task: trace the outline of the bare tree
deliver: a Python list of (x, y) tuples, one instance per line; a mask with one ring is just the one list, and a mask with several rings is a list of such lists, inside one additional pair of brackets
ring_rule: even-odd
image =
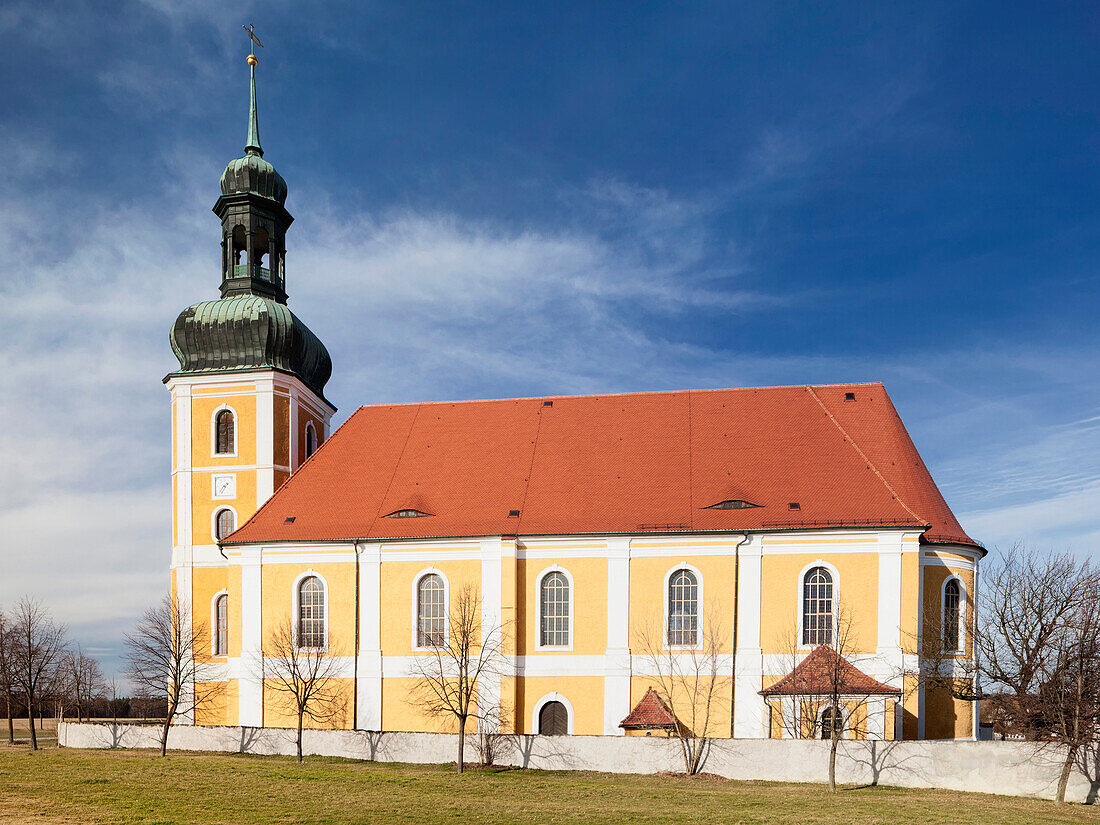
[(287, 712), (297, 717), (297, 763), (302, 763), (302, 732), (305, 718), (319, 725), (333, 724), (342, 718), (346, 709), (346, 695), (337, 681), (340, 677), (333, 639), (329, 638), (327, 648), (300, 646), (291, 620), (286, 619), (273, 628), (260, 658), (258, 670), (275, 702)]
[[(801, 635), (796, 623), (785, 639), (784, 669), (788, 671), (781, 680), (760, 693), (769, 700), (773, 713), (778, 713), (784, 735), (794, 738), (820, 738), (829, 742), (828, 791), (836, 792), (836, 761), (840, 741), (846, 737), (863, 737), (867, 735), (872, 711), (870, 699), (882, 695), (889, 702), (902, 691), (879, 682), (861, 671), (853, 662), (860, 657), (851, 611), (845, 602), (837, 600), (825, 622), (813, 628), (801, 628)], [(771, 702), (778, 696), (779, 703)]]
[(94, 658), (85, 654), (83, 648), (78, 645), (76, 649), (69, 651), (64, 659), (68, 684), (71, 692), (71, 700), (75, 707), (78, 721), (86, 718), (92, 701), (106, 689), (106, 685), (99, 662)]
[(687, 775), (694, 775), (701, 770), (714, 738), (728, 734), (728, 729), (722, 730), (717, 714), (719, 707), (729, 708), (732, 679), (732, 660), (728, 652), (729, 636), (722, 617), (723, 613), (714, 602), (704, 606), (702, 621), (696, 624), (669, 628), (660, 616), (649, 614), (635, 629), (636, 650), (646, 666), (646, 675), (655, 681), (654, 690), (677, 722), (671, 731), (678, 741)]
[(1069, 778), (1079, 757), (1100, 741), (1100, 595), (1094, 589), (1083, 594), (1078, 607), (1068, 619), (1062, 632), (1058, 634), (1054, 670), (1045, 681), (1039, 692), (1038, 706), (1053, 740), (1062, 744), (1065, 750), (1055, 797), (1059, 803), (1064, 803)]
[(170, 594), (166, 594), (159, 604), (147, 610), (133, 631), (125, 635), (128, 676), (143, 698), (162, 697), (167, 705), (160, 741), (160, 755), (165, 757), (170, 726), (178, 715), (194, 714), (210, 701), (213, 691), (203, 684), (203, 667), (195, 662), (195, 654), (207, 636), (206, 625), (193, 619), (184, 605)]
[[(959, 690), (968, 684), (984, 684), (1002, 714), (1029, 740), (1035, 741), (1047, 735), (1050, 726), (1039, 698), (1045, 684), (1061, 669), (1059, 658), (1064, 647), (1063, 636), (1081, 614), (1082, 602), (1100, 587), (1100, 570), (1065, 553), (1054, 554), (1031, 551), (1018, 545), (983, 570), (982, 585), (977, 600), (977, 627), (974, 633), (974, 664), (965, 664), (975, 672), (966, 679), (941, 684), (959, 699), (980, 698), (979, 691), (972, 689), (969, 696)], [(930, 650), (927, 643), (922, 646), (924, 657), (935, 659), (939, 645)], [(927, 669), (933, 679), (937, 673), (934, 660)]]
[(483, 629), (480, 595), (471, 584), (462, 586), (452, 598), (445, 632), (433, 636), (426, 651), (415, 656), (412, 674), (417, 680), (408, 700), (427, 715), (455, 720), (458, 730), (458, 746), (457, 769), (460, 774), (464, 769), (464, 748), (467, 722), (477, 715), (478, 695), (482, 680), (499, 676), (501, 672), (501, 626), (497, 623)]
[(40, 712), (56, 668), (66, 648), (65, 627), (55, 623), (40, 602), (24, 597), (17, 606), (12, 627), (12, 679), (23, 695), (28, 714), (32, 750), (38, 750), (38, 744), (34, 723), (36, 708)]
[(9, 744), (14, 744), (14, 728), (12, 706), (14, 698), (13, 659), (14, 630), (11, 622), (3, 611), (0, 611), (0, 693), (5, 704)]
[(510, 748), (511, 738), (505, 731), (509, 723), (509, 715), (500, 700), (494, 701), (483, 692), (478, 698), (477, 731), (477, 749), (481, 768), (491, 766)]

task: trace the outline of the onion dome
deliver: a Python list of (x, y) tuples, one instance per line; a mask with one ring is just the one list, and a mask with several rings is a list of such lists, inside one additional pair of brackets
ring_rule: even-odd
[(285, 203), (287, 196), (287, 186), (285, 181), (272, 164), (263, 159), (263, 152), (259, 137), (255, 69), (255, 63), (250, 59), (251, 73), (249, 126), (244, 156), (230, 161), (221, 178), (221, 191), (223, 195), (242, 193), (250, 193), (275, 201), (281, 205)]
[(285, 203), (288, 191), (286, 182), (270, 163), (262, 158), (260, 154), (246, 153), (244, 157), (231, 160), (222, 175), (220, 185), (222, 194), (227, 195), (242, 193), (251, 193), (275, 201), (281, 205)]
[(297, 377), (323, 400), (323, 388), (331, 376), (332, 364), (326, 348), (313, 332), (283, 304), (266, 297), (247, 294), (194, 304), (180, 313), (170, 333), (171, 346), (180, 364), (180, 370), (172, 375), (277, 370)]

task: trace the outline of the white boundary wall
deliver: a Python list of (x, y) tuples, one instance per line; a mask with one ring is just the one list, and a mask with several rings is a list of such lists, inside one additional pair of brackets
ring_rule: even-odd
[[(1054, 746), (1043, 750), (1022, 742), (921, 741), (843, 741), (837, 763), (838, 782), (851, 785), (870, 784), (965, 791), (1048, 798), (1054, 797), (1063, 752)], [(497, 764), (547, 770), (583, 770), (642, 774), (683, 770), (677, 741), (656, 737), (519, 735), (508, 737), (509, 745)], [(702, 770), (732, 779), (822, 783), (827, 779), (828, 743), (815, 740), (716, 740)], [(355, 731), (347, 730), (305, 730), (302, 737), (304, 754), (389, 762), (453, 764), (457, 751), (454, 734)], [(294, 755), (294, 731), (289, 729), (179, 725), (170, 730), (169, 748), (175, 750)], [(147, 725), (63, 723), (57, 738), (63, 748), (158, 748), (160, 727)], [(1079, 769), (1071, 776), (1066, 800), (1092, 803), (1100, 793), (1100, 770), (1093, 764), (1089, 777)], [(467, 753), (476, 760), (472, 739), (467, 744)]]

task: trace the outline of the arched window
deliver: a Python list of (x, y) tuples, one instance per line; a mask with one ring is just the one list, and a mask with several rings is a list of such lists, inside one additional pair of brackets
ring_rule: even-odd
[(431, 572), (420, 579), (417, 588), (417, 646), (422, 647), (440, 647), (446, 645), (446, 599), (445, 586), (441, 576)]
[(950, 652), (958, 651), (960, 647), (960, 629), (961, 587), (958, 579), (952, 578), (945, 583), (943, 594), (943, 618), (942, 622), (943, 640), (943, 650)]
[(842, 733), (843, 727), (843, 718), (838, 708), (832, 707), (828, 707), (822, 712), (820, 720), (820, 737), (824, 740), (831, 740), (833, 736), (834, 731), (838, 734)]
[(545, 703), (539, 713), (539, 726), (538, 733), (542, 735), (551, 735), (556, 736), (568, 734), (568, 711), (563, 703), (555, 700)]
[(316, 434), (312, 422), (306, 424), (305, 433), (305, 458), (309, 458), (313, 454), (317, 447), (316, 440)]
[(324, 631), (325, 605), (325, 593), (323, 584), (317, 576), (307, 576), (298, 585), (299, 614), (298, 619), (298, 648), (323, 648), (325, 644)]
[(668, 582), (668, 645), (673, 646), (693, 646), (697, 644), (699, 591), (697, 578), (694, 573), (686, 569), (681, 569), (674, 572)]
[(218, 412), (215, 421), (215, 453), (219, 455), (230, 455), (235, 453), (235, 426), (234, 415), (231, 410), (226, 409)]
[(215, 656), (228, 656), (228, 597), (225, 593), (217, 597), (215, 605), (216, 629), (215, 629), (214, 652)]
[(803, 583), (802, 628), (802, 645), (830, 644), (832, 640), (833, 608), (833, 579), (829, 571), (823, 567), (816, 567), (806, 573)]
[(540, 645), (545, 646), (568, 646), (570, 642), (570, 602), (569, 581), (562, 572), (556, 571), (543, 576), (540, 589)]
[(232, 510), (228, 508), (223, 508), (217, 512), (215, 522), (215, 537), (220, 541), (224, 539), (235, 530), (235, 516)]

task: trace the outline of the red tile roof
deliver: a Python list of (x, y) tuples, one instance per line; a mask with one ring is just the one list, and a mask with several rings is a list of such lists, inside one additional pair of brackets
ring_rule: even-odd
[[(231, 542), (321, 541), (390, 538), (740, 530), (856, 526), (929, 526), (923, 539), (973, 545), (945, 503), (881, 384), (825, 385), (364, 406), (359, 408), (244, 526), (230, 537)], [(742, 509), (707, 509), (726, 499), (743, 499), (761, 506)], [(422, 518), (385, 518), (403, 508), (433, 514)]]
[(835, 685), (837, 694), (861, 696), (880, 694), (900, 695), (901, 690), (886, 685), (863, 673), (827, 645), (819, 645), (787, 675), (770, 687), (759, 692), (761, 696), (784, 695), (800, 695), (825, 696), (833, 694)]
[(664, 729), (674, 727), (678, 721), (651, 686), (628, 716), (620, 723), (619, 727), (631, 729), (658, 728)]

